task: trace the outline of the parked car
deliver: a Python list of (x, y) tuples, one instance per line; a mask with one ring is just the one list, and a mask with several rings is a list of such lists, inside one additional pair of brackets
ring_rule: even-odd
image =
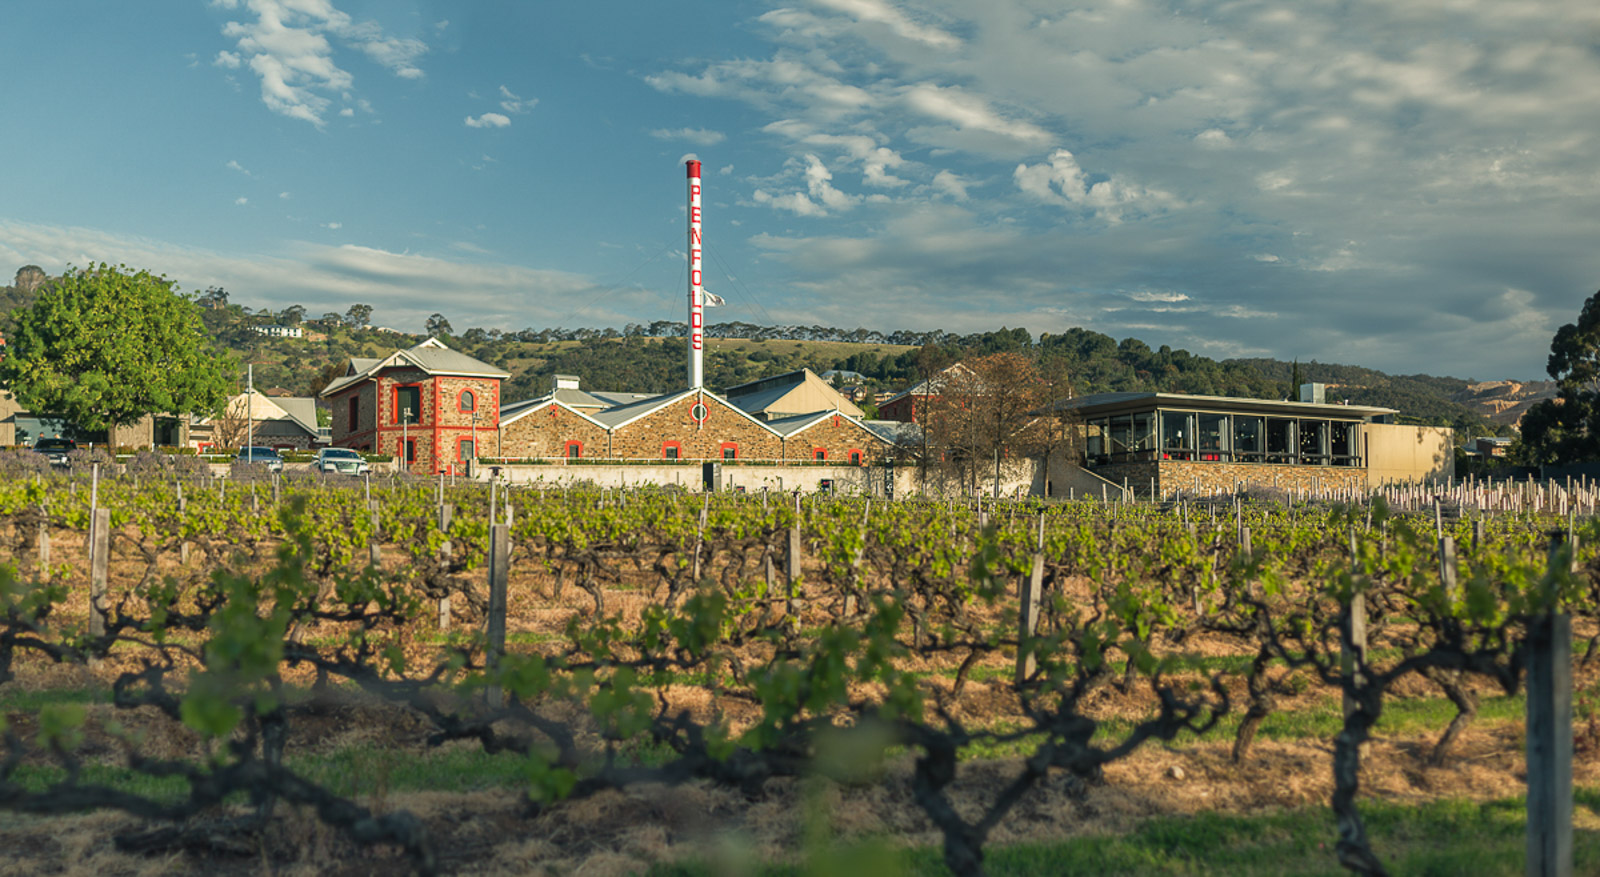
[(32, 449), (36, 452), (46, 456), (51, 466), (64, 467), (69, 465), (69, 453), (77, 448), (76, 441), (66, 438), (42, 438), (37, 440)]
[(371, 470), (366, 460), (356, 451), (344, 448), (321, 448), (313, 461), (313, 468), (319, 472), (359, 476), (368, 474)]
[(261, 464), (266, 466), (268, 470), (275, 473), (283, 471), (284, 461), (275, 449), (268, 447), (258, 447), (242, 448), (235, 459), (239, 462)]

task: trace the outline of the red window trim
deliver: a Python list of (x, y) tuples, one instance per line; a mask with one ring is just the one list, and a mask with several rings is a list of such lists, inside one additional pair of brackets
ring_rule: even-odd
[(416, 439), (406, 438), (402, 440), (401, 452), (401, 456), (404, 463), (409, 466), (415, 464), (416, 460)]
[(683, 459), (683, 454), (681, 442), (676, 440), (668, 440), (663, 442), (662, 447), (661, 455), (663, 459), (669, 459), (666, 452), (669, 448), (677, 450), (677, 456), (671, 459)]
[[(470, 388), (462, 390), (458, 397), (458, 411), (465, 413), (469, 413), (476, 410), (477, 394)], [(470, 397), (472, 400), (470, 407), (466, 401)]]
[(720, 455), (722, 459), (730, 459), (726, 456), (726, 452), (731, 450), (734, 453), (732, 459), (737, 460), (739, 452), (739, 446), (737, 442), (723, 442), (720, 446)]
[(465, 462), (468, 458), (463, 454), (464, 446), (470, 444), (474, 444), (474, 456), (477, 450), (475, 444), (475, 440), (470, 436), (463, 437), (458, 437), (457, 448), (457, 453), (455, 462)]
[(825, 448), (817, 447), (812, 448), (812, 460), (815, 462), (826, 462), (827, 458), (827, 452)]
[[(565, 444), (564, 456), (568, 459), (581, 458), (582, 454), (583, 442), (579, 440), (568, 440)], [(574, 447), (577, 451), (576, 455), (573, 453)]]
[(860, 449), (852, 448), (847, 451), (847, 458), (852, 465), (863, 465), (865, 461), (865, 455)]

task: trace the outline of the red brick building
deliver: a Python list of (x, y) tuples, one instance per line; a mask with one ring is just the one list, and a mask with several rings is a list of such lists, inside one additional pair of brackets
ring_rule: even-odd
[(352, 358), (345, 375), (332, 382), (319, 395), (329, 401), (332, 412), (331, 440), (335, 446), (393, 455), (416, 474), (465, 469), (465, 461), (478, 457), (500, 457), (499, 430), (500, 387), (508, 372), (453, 350), (433, 337), (415, 346), (380, 359)]

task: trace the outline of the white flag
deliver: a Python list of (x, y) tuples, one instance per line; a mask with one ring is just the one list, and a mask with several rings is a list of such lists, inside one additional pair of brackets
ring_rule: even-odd
[(717, 306), (724, 306), (726, 303), (724, 299), (717, 295), (702, 287), (704, 306), (708, 307)]

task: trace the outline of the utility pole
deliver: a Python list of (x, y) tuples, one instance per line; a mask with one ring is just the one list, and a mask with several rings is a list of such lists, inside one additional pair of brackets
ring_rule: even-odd
[(247, 364), (247, 389), (246, 393), (247, 403), (247, 424), (246, 461), (253, 461), (253, 452), (247, 450), (253, 446), (253, 364)]
[(405, 407), (402, 412), (402, 444), (400, 450), (400, 457), (403, 468), (403, 471), (409, 472), (410, 461), (408, 450), (408, 426), (411, 415), (411, 408)]
[(479, 416), (476, 403), (474, 409), (471, 413), (472, 437), (472, 453), (467, 473), (469, 478), (474, 477), (477, 469), (476, 461), (480, 455), (479, 449), (476, 438), (476, 426)]

